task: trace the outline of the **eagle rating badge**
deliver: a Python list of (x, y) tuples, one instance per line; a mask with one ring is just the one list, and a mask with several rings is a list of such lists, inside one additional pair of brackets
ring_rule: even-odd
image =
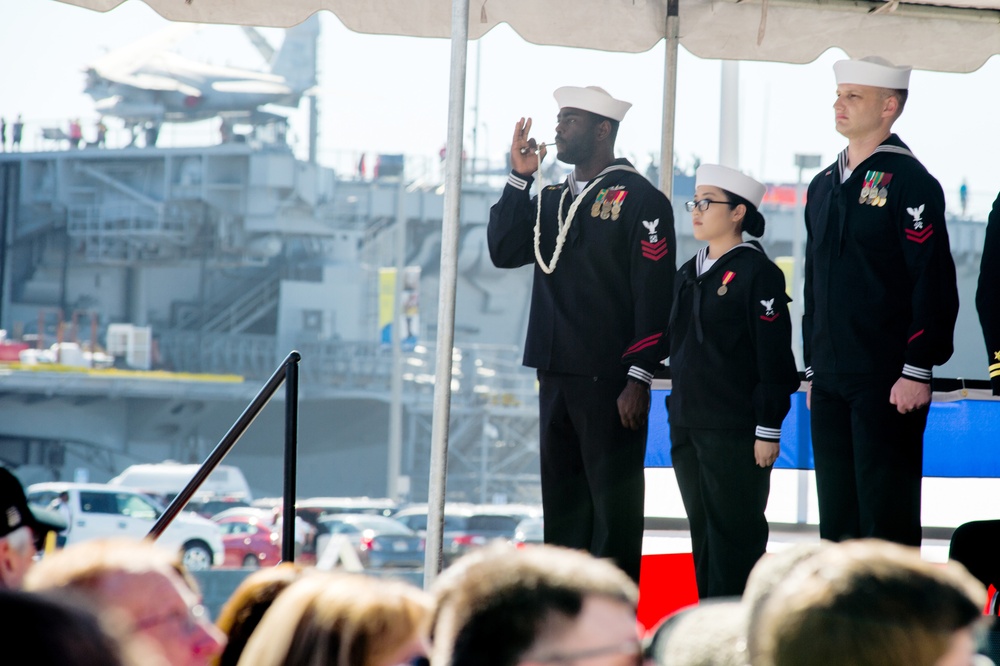
[(927, 223), (926, 225), (922, 215), (925, 209), (925, 203), (918, 206), (906, 208), (907, 213), (913, 218), (912, 223), (912, 228), (903, 229), (907, 239), (918, 244), (922, 244), (930, 238), (933, 234), (933, 224)]
[(773, 308), (775, 299), (772, 298), (768, 300), (761, 300), (760, 303), (765, 309), (765, 314), (760, 315), (760, 319), (768, 322), (772, 322), (778, 318), (778, 313)]
[(646, 229), (648, 233), (648, 240), (641, 240), (642, 253), (645, 258), (657, 261), (666, 256), (668, 249), (666, 239), (658, 237), (658, 232), (659, 218), (651, 221), (642, 220), (642, 224)]

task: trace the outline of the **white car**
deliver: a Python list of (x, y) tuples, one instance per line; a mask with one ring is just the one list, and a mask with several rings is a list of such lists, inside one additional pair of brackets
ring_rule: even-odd
[[(67, 545), (95, 538), (123, 537), (144, 538), (164, 510), (154, 499), (138, 491), (123, 487), (97, 484), (59, 482), (48, 482), (30, 485), (26, 493), (29, 502), (56, 509), (58, 496), (65, 491), (68, 495), (68, 529), (64, 532)], [(221, 565), (224, 559), (224, 549), (220, 528), (213, 522), (189, 512), (181, 511), (156, 542), (161, 545), (179, 550), (185, 567), (191, 571), (198, 571)]]

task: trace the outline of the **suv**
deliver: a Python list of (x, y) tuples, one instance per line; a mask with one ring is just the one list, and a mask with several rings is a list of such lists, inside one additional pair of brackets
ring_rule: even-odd
[[(523, 519), (540, 517), (542, 512), (540, 506), (514, 504), (502, 505), (482, 504), (446, 503), (444, 510), (442, 557), (444, 566), (448, 566), (461, 556), (470, 550), (482, 546), (495, 539), (510, 541), (515, 535), (517, 526)], [(428, 509), (426, 505), (412, 505), (397, 512), (393, 517), (420, 534), (426, 533)]]
[[(60, 493), (68, 493), (69, 526), (65, 533), (67, 545), (95, 538), (105, 538), (121, 536), (140, 539), (145, 537), (164, 510), (153, 498), (134, 490), (111, 485), (58, 482), (48, 482), (30, 485), (26, 493), (29, 502), (43, 506), (55, 506)], [(176, 548), (181, 552), (183, 564), (189, 571), (200, 571), (223, 563), (224, 551), (220, 528), (215, 523), (188, 512), (180, 512), (157, 541), (168, 548)]]

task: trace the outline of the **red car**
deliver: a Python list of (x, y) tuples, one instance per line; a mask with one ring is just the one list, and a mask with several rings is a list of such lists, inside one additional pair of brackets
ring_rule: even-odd
[(256, 568), (262, 566), (273, 566), (281, 561), (281, 536), (269, 519), (260, 516), (248, 515), (231, 515), (215, 520), (222, 531), (222, 538), (225, 552), (224, 567)]

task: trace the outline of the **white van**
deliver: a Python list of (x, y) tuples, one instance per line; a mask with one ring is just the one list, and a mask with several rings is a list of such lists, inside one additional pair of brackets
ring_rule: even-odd
[[(108, 484), (136, 489), (169, 502), (184, 489), (200, 468), (199, 464), (183, 464), (169, 461), (157, 464), (139, 464), (128, 467), (122, 473), (110, 480)], [(249, 504), (253, 500), (249, 486), (242, 472), (237, 466), (219, 465), (205, 481), (191, 500), (198, 502), (205, 502), (215, 500), (222, 500)]]
[[(48, 482), (29, 485), (26, 491), (28, 502), (50, 507), (64, 492), (67, 498), (64, 507), (69, 517), (68, 526), (64, 533), (68, 545), (95, 538), (126, 537), (140, 539), (146, 536), (164, 509), (150, 497), (130, 489), (102, 484)], [(213, 566), (221, 566), (224, 561), (224, 546), (220, 526), (192, 513), (181, 511), (157, 542), (165, 547), (178, 550), (187, 569), (193, 571), (203, 571)]]

